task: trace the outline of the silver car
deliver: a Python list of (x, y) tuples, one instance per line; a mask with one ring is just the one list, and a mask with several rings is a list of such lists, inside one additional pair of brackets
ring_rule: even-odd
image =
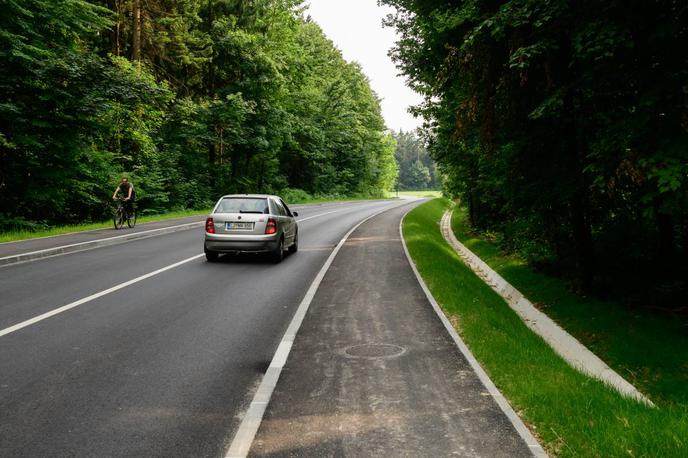
[(269, 253), (275, 262), (280, 262), (283, 258), (285, 249), (292, 253), (298, 251), (298, 226), (295, 218), (299, 213), (292, 212), (280, 197), (272, 195), (242, 194), (244, 195), (226, 195), (219, 200), (206, 220), (204, 250), (208, 261), (216, 261), (221, 253)]

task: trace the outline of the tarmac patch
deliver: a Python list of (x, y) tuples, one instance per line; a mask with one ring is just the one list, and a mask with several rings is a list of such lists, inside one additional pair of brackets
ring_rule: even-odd
[(406, 349), (397, 345), (381, 343), (383, 344), (364, 344), (351, 346), (344, 349), (342, 353), (347, 358), (375, 360), (382, 359), (390, 359), (399, 357), (406, 353)]

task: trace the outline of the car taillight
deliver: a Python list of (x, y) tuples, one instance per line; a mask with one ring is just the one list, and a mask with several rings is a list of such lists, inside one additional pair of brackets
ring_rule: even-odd
[(265, 234), (273, 234), (277, 232), (277, 224), (275, 219), (273, 218), (268, 218), (265, 231)]
[(214, 234), (215, 232), (215, 228), (213, 218), (209, 217), (206, 221), (206, 232), (209, 233)]

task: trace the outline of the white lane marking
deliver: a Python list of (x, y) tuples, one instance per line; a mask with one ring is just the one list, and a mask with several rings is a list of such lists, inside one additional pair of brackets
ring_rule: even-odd
[[(12, 265), (44, 258), (69, 254), (82, 250), (71, 250), (71, 248), (86, 247), (98, 248), (100, 245), (107, 246), (114, 245), (117, 240), (123, 239), (140, 240), (153, 236), (157, 233), (163, 235), (171, 233), (176, 228), (190, 228), (203, 225), (203, 221), (198, 221), (194, 222), (136, 232), (131, 232), (126, 234), (109, 237), (64, 245), (25, 253), (14, 254), (0, 258), (0, 267), (7, 265)], [(28, 242), (45, 238), (60, 237), (66, 235), (80, 234), (82, 232), (71, 232), (67, 234), (54, 235), (10, 242), (2, 242), (0, 245), (4, 244)], [(327, 212), (301, 219), (296, 222), (304, 221), (347, 209), (340, 209)], [(32, 258), (21, 261), (3, 264), (1, 262), (9, 259), (22, 258), (28, 256)], [(352, 203), (358, 203), (357, 202), (343, 202), (337, 205)]]
[[(129, 237), (130, 238), (136, 236), (136, 239), (141, 239), (146, 238), (144, 235), (177, 228), (186, 227), (190, 228), (203, 225), (203, 221), (197, 221), (199, 222), (194, 222), (160, 228), (137, 232), (132, 232), (122, 235), (92, 240), (50, 248), (47, 249), (7, 256), (0, 259), (0, 261), (19, 256), (29, 256), (47, 252), (57, 252), (60, 250), (86, 245), (98, 243), (114, 241), (120, 239)], [(36, 239), (28, 239), (32, 241)]]
[(138, 277), (89, 296), (76, 301), (19, 323), (4, 329), (0, 331), (0, 337), (4, 336), (39, 322), (46, 319), (74, 308), (96, 299), (134, 284), (164, 272), (170, 270), (204, 256), (203, 253), (191, 257)]
[(295, 221), (300, 222), (301, 222), (309, 220), (315, 218), (329, 214), (339, 212), (343, 210), (335, 210), (333, 211), (326, 212), (319, 214), (315, 215), (297, 220)]
[[(299, 222), (306, 221), (315, 218), (333, 213), (339, 212), (352, 209), (354, 210), (359, 209), (360, 211), (361, 207), (356, 206), (352, 206), (352, 207), (344, 209), (340, 209), (322, 213), (308, 217), (297, 220), (295, 221)], [(388, 201), (382, 201), (380, 202), (387, 203), (389, 202)], [(379, 203), (377, 202), (372, 202), (375, 203)], [(346, 202), (344, 203), (348, 203), (350, 202)], [(391, 202), (394, 203), (394, 201)], [(368, 203), (370, 202), (365, 202)]]
[(408, 204), (404, 201), (402, 204), (386, 207), (365, 218), (348, 231), (338, 243), (325, 262), (308, 289), (281, 341), (255, 395), (238, 428), (225, 458), (243, 458), (247, 456), (256, 434), (260, 426), (265, 410), (285, 364), (298, 331), (309, 307), (324, 277), (337, 254), (348, 238), (362, 224), (384, 212)]
[[(83, 246), (93, 245), (106, 242), (112, 242), (127, 237), (136, 240), (147, 238), (146, 234), (151, 235), (157, 232), (163, 232), (162, 236), (168, 231), (176, 228), (202, 226), (204, 222), (200, 221), (197, 222), (187, 223), (144, 231), (127, 233), (122, 235), (92, 240), (65, 245), (29, 252), (12, 255), (0, 258), (0, 261), (12, 258), (37, 255), (50, 252), (59, 255), (72, 253), (77, 250), (62, 253), (61, 251), (72, 248)], [(317, 217), (345, 210), (339, 209), (300, 219), (296, 222), (306, 221)], [(79, 232), (46, 237), (41, 238), (47, 238), (57, 237), (64, 235), (78, 234)], [(37, 240), (40, 238), (36, 238), (19, 241), (18, 242)], [(7, 243), (17, 243), (15, 242), (4, 242)]]
[(418, 270), (408, 250), (403, 234), (403, 220), (413, 208), (402, 216), (399, 226), (399, 231), (405, 254), (417, 280), (431, 305), (458, 349), (464, 356), (475, 373), (503, 412), (514, 427), (518, 434), (527, 445), (534, 456), (538, 458), (547, 458), (548, 456), (540, 444), (513, 409), (509, 403), (492, 381), (464, 342), (435, 299)]
[[(0, 331), (0, 337), (11, 333), (71, 309), (78, 306), (116, 291), (166, 271), (204, 256), (204, 252), (163, 268), (157, 270), (112, 287), (48, 312), (4, 329)], [(336, 212), (340, 210), (323, 213), (299, 220), (296, 220), (299, 222)]]

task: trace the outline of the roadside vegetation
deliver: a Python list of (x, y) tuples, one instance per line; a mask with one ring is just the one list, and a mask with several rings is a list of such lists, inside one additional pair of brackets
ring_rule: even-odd
[(432, 190), (441, 188), (441, 177), (429, 152), (422, 138), (418, 137), (417, 133), (400, 131), (393, 133), (396, 143), (395, 158), (398, 164), (399, 169), (396, 186), (401, 191)]
[(519, 255), (506, 253), (488, 240), (471, 231), (466, 209), (455, 206), (452, 218), (452, 229), (458, 239), (522, 293), (542, 311), (553, 319), (657, 404), (663, 406), (674, 404), (688, 408), (688, 318), (682, 315), (670, 316), (643, 309), (625, 307), (621, 304), (575, 293), (564, 279), (549, 276), (532, 268)]
[(688, 49), (688, 7), (677, 0), (637, 1), (607, 0), (570, 1), (512, 0), (488, 2), (421, 0), (381, 0), (399, 11), (387, 20), (401, 36), (391, 54), (410, 85), (425, 98), (413, 111), (425, 119), (421, 136), (441, 172), (448, 195), (462, 198), (472, 228), (491, 236), (541, 270), (566, 278), (579, 291), (642, 309), (685, 314), (688, 304), (688, 106), (686, 99), (688, 53), (677, 54), (674, 49)]
[[(82, 232), (101, 229), (112, 229), (112, 220), (107, 220), (102, 222), (66, 225), (46, 226), (35, 223), (30, 225), (25, 222), (23, 230), (12, 230), (0, 232), (0, 243), (61, 235), (77, 232)], [(286, 189), (279, 194), (289, 205), (334, 202), (342, 202), (360, 200), (391, 199), (395, 196), (380, 195), (381, 193), (369, 194), (358, 194), (347, 196), (332, 194), (312, 196), (304, 191), (296, 189)], [(158, 214), (149, 214), (137, 218), (137, 224), (141, 224), (178, 218), (207, 215), (211, 210), (211, 206), (205, 209), (175, 211)], [(436, 197), (432, 191), (424, 191), (424, 195), (431, 195)], [(417, 195), (411, 193), (408, 195)]]
[[(423, 197), (442, 197), (442, 191), (438, 190), (420, 190), (418, 191), (398, 191), (399, 196)], [(393, 196), (396, 196), (396, 193), (392, 193)]]
[[(101, 222), (66, 225), (47, 226), (36, 223), (24, 224), (25, 229), (0, 232), (0, 243), (61, 235), (78, 232), (112, 228), (112, 220), (108, 220)], [(332, 194), (311, 195), (302, 190), (288, 188), (280, 192), (280, 196), (290, 205), (335, 202), (342, 202), (360, 200), (392, 199), (396, 197), (388, 193), (358, 194), (347, 196)], [(137, 217), (137, 224), (142, 224), (178, 218), (207, 215), (211, 210), (211, 206), (205, 209), (173, 211), (159, 214), (150, 214)], [(415, 192), (399, 193), (409, 195), (423, 197), (439, 197), (440, 191), (423, 191)]]
[(109, 199), (121, 176), (127, 175), (136, 187), (140, 213), (162, 213), (177, 209), (206, 209), (218, 195), (236, 192), (279, 192), (286, 189), (302, 189), (307, 195), (328, 198), (381, 195), (394, 184), (397, 168), (394, 158), (395, 140), (385, 127), (378, 101), (359, 65), (347, 62), (318, 26), (306, 17), (300, 1), (186, 0), (70, 0), (11, 0), (4, 3), (0, 23), (0, 217), (0, 231), (107, 220)]
[[(683, 457), (688, 455), (688, 405), (682, 395), (669, 396), (662, 388), (654, 389), (651, 383), (649, 394), (659, 402), (656, 408), (649, 407), (621, 395), (601, 382), (586, 376), (569, 366), (538, 336), (528, 329), (502, 298), (468, 268), (443, 238), (438, 225), (444, 211), (451, 203), (445, 199), (435, 199), (416, 208), (407, 215), (403, 223), (404, 237), (412, 257), (432, 293), (484, 369), (551, 455), (565, 457), (657, 457)], [(637, 355), (638, 360), (648, 357), (649, 348)], [(665, 351), (663, 346), (654, 346), (651, 351)], [(678, 393), (682, 388), (674, 384), (673, 390)], [(657, 357), (651, 356), (648, 362), (653, 364)]]
[[(44, 227), (36, 226), (31, 230), (8, 231), (0, 233), (0, 243), (61, 235), (77, 232), (81, 232), (102, 229), (113, 229), (113, 223), (111, 219), (110, 220), (101, 222), (93, 223)], [(209, 209), (177, 211), (169, 212), (157, 215), (149, 215), (137, 217), (137, 225), (153, 222), (179, 218), (205, 215), (211, 211)]]

